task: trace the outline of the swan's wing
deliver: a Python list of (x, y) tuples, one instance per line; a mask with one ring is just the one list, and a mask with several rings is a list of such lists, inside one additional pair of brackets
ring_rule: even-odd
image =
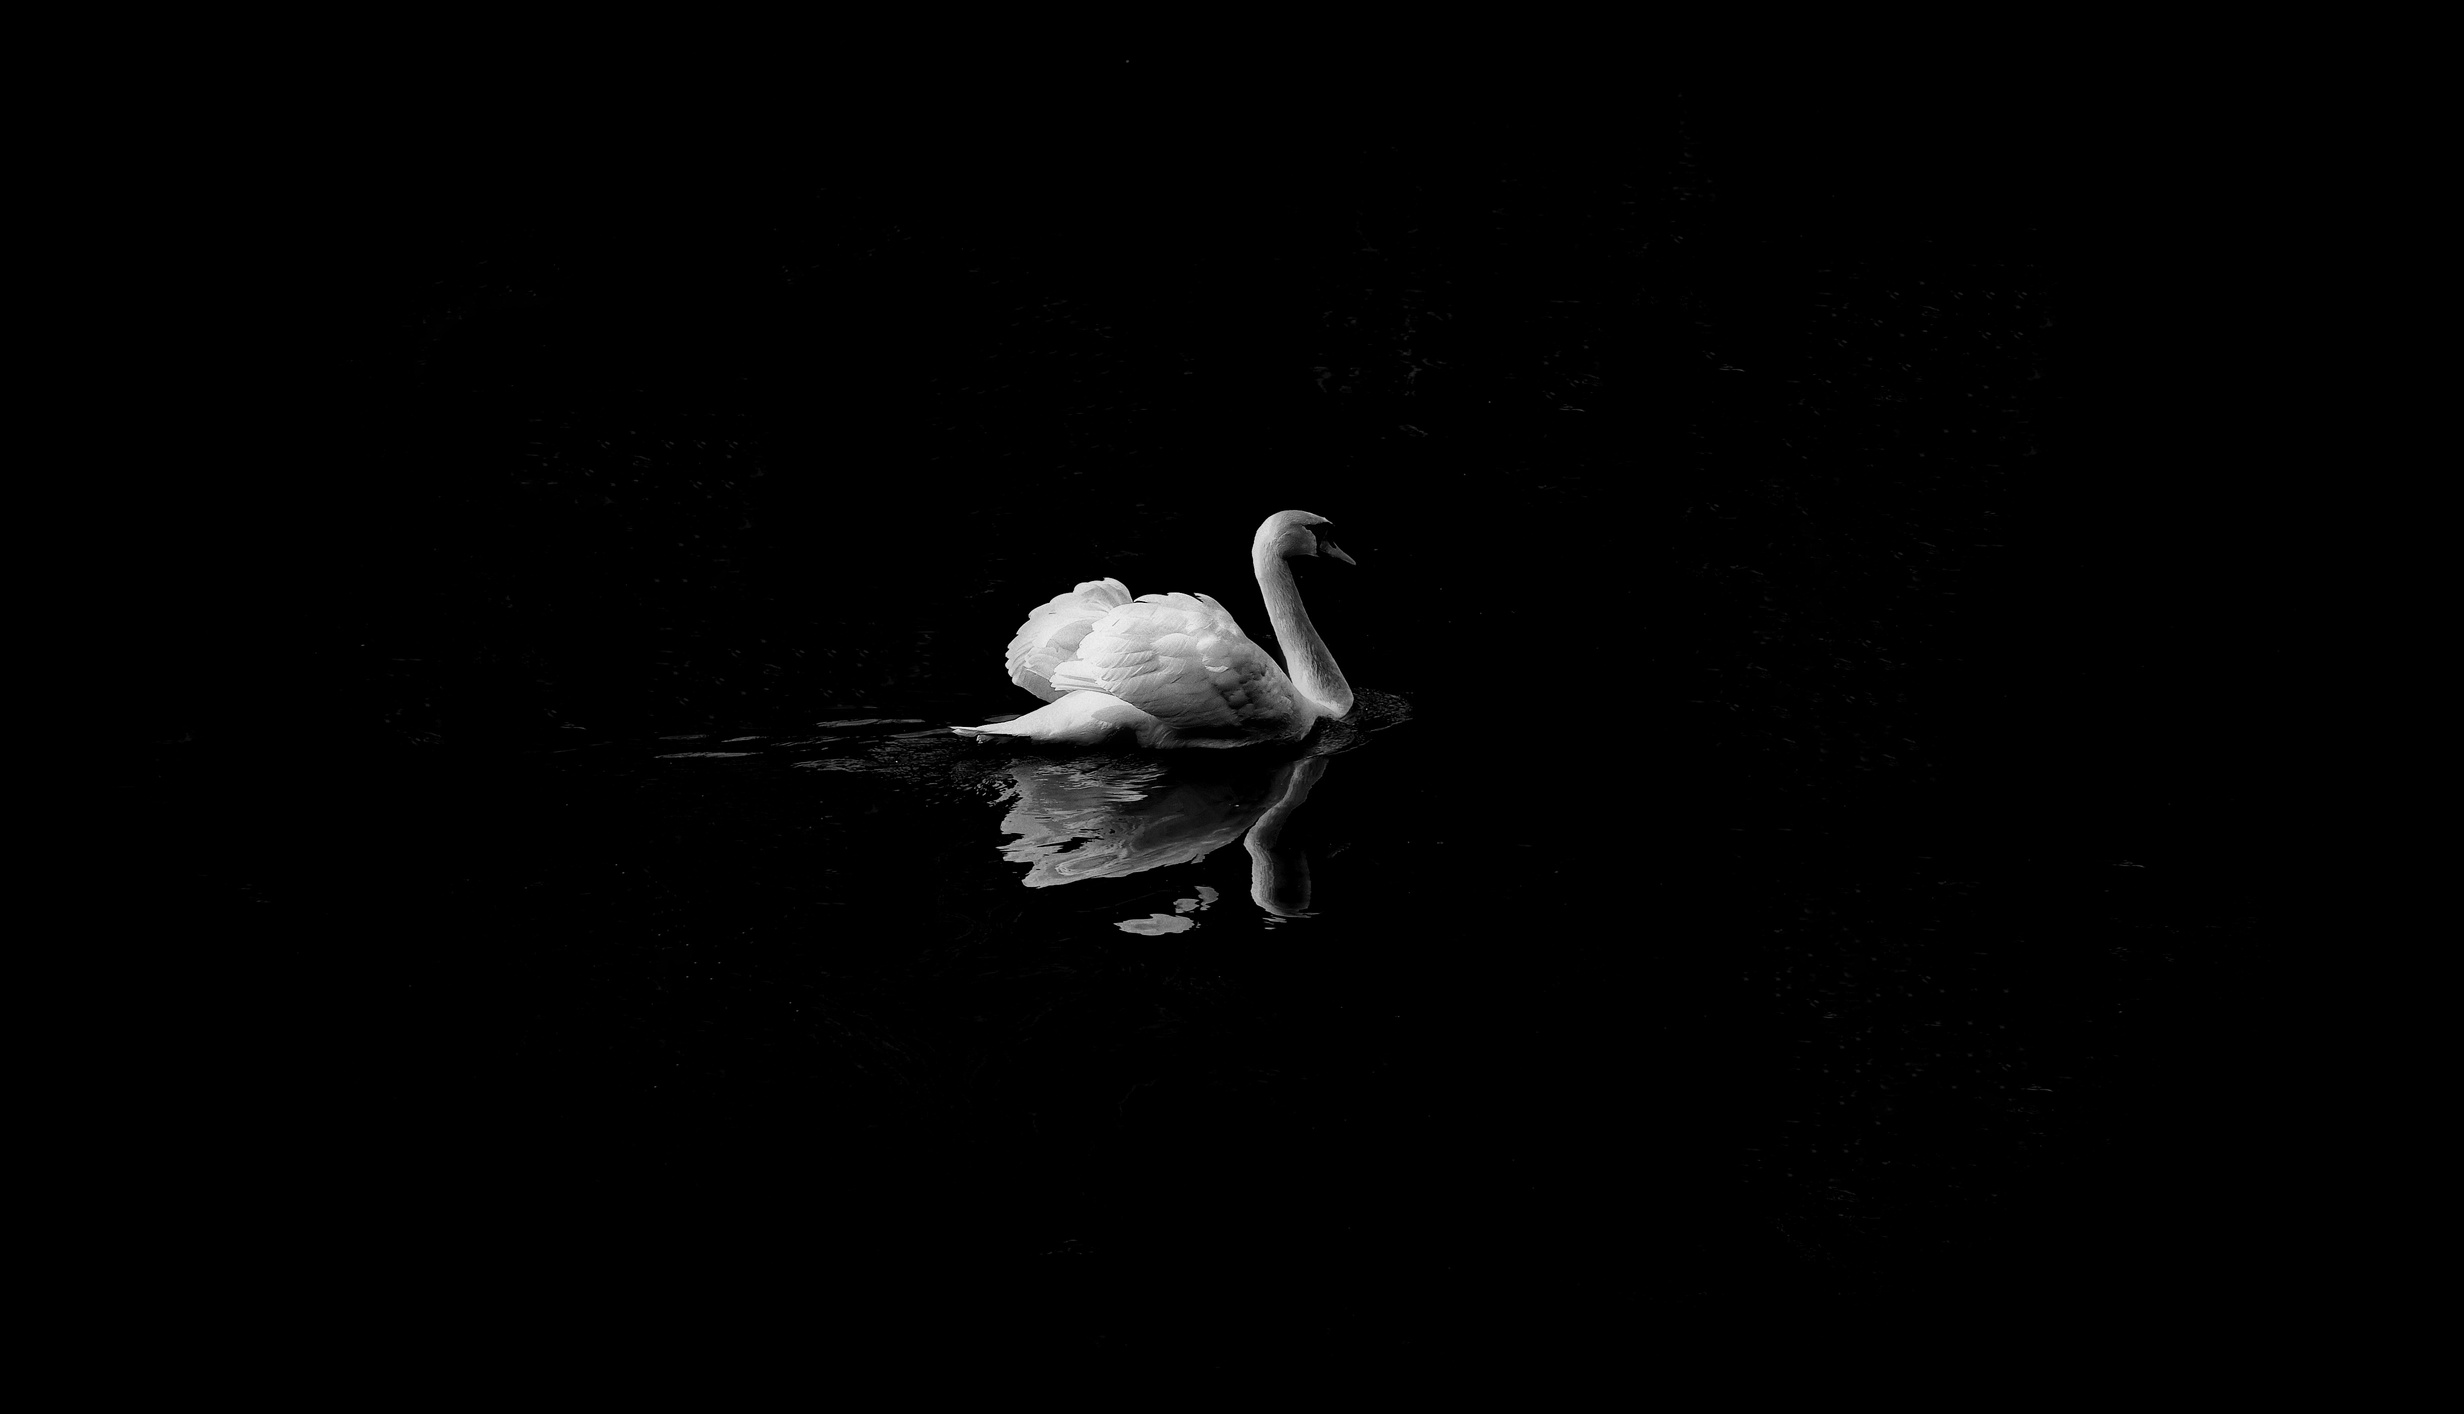
[(1051, 684), (1051, 675), (1058, 666), (1074, 657), (1087, 634), (1102, 617), (1132, 600), (1128, 590), (1117, 578), (1083, 582), (1035, 609), (1022, 624), (1007, 650), (1007, 667), (1011, 681), (1049, 703), (1063, 695)]
[(1146, 595), (1106, 613), (1079, 641), (1075, 658), (1056, 666), (1048, 681), (1055, 691), (1093, 690), (1108, 693), (1139, 707), (1176, 731), (1228, 730), (1266, 721), (1287, 721), (1301, 709), (1300, 697), (1281, 667), (1243, 632), (1228, 611), (1207, 595)]

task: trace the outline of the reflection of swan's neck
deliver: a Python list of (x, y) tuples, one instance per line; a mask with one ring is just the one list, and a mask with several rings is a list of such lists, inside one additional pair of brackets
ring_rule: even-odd
[(1243, 844), (1252, 858), (1252, 900), (1267, 912), (1284, 917), (1305, 917), (1311, 901), (1311, 882), (1307, 857), (1298, 850), (1279, 847), (1284, 827), (1326, 769), (1326, 757), (1309, 757), (1281, 766), (1274, 780), (1269, 803), (1248, 832)]
[(1351, 712), (1354, 695), (1303, 607), (1293, 570), (1283, 557), (1263, 548), (1253, 552), (1253, 565), (1288, 674), (1303, 696), (1313, 702), (1324, 715), (1340, 718)]

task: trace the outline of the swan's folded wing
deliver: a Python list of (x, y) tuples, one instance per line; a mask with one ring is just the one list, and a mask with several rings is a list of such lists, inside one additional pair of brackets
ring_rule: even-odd
[(1073, 658), (1092, 627), (1108, 613), (1132, 601), (1128, 589), (1116, 578), (1084, 582), (1033, 610), (1014, 637), (1007, 651), (1007, 667), (1011, 681), (1049, 703), (1063, 695), (1050, 682), (1054, 669)]
[(1281, 666), (1242, 632), (1230, 614), (1208, 595), (1147, 595), (1106, 613), (1078, 642), (1076, 657), (1055, 667), (1049, 683), (1056, 691), (1094, 690), (1112, 694), (1148, 712), (1178, 732), (1236, 730), (1262, 720), (1282, 721), (1294, 716), (1300, 705), (1297, 693)]

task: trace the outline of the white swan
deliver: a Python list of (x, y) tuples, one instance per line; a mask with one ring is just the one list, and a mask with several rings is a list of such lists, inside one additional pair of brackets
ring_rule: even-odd
[(1008, 647), (1010, 679), (1049, 704), (1014, 720), (951, 730), (974, 737), (1007, 736), (1047, 743), (1090, 744), (1127, 732), (1144, 748), (1218, 748), (1299, 739), (1322, 717), (1343, 718), (1353, 709), (1353, 693), (1303, 608), (1289, 558), (1324, 554), (1348, 564), (1355, 563), (1320, 532), (1326, 518), (1294, 509), (1267, 518), (1252, 541), (1252, 566), (1290, 672), (1242, 632), (1232, 615), (1210, 596), (1173, 593), (1132, 597), (1117, 578), (1085, 582), (1032, 611)]

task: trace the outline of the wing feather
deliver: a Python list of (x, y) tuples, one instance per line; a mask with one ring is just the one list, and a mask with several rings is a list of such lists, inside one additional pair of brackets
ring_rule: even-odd
[(1053, 670), (1074, 657), (1093, 626), (1110, 612), (1132, 601), (1128, 589), (1116, 578), (1082, 582), (1033, 610), (1014, 636), (1006, 653), (1010, 680), (1046, 702), (1056, 701), (1064, 692), (1052, 686)]
[(1055, 691), (1095, 690), (1116, 696), (1150, 714), (1176, 732), (1225, 733), (1303, 717), (1299, 695), (1280, 666), (1242, 631), (1229, 612), (1208, 595), (1145, 595), (1106, 612), (1077, 640), (1075, 657), (1056, 665), (1047, 678)]

